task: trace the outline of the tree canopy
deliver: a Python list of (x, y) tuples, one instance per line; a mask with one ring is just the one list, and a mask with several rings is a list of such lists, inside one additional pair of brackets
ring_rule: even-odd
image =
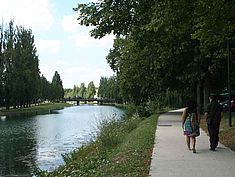
[[(141, 0), (127, 0), (123, 1), (115, 0), (101, 0), (95, 3), (79, 4), (74, 10), (79, 12), (78, 20), (81, 25), (90, 26), (94, 26), (91, 35), (96, 38), (100, 38), (111, 33), (117, 36), (112, 47), (108, 55), (107, 60), (111, 68), (116, 72), (118, 84), (120, 85), (120, 92), (125, 99), (138, 104), (151, 100), (156, 100), (159, 96), (170, 92), (174, 93), (176, 92), (183, 97), (198, 99), (200, 105), (203, 92), (205, 98), (209, 92), (221, 92), (223, 88), (227, 86), (226, 71), (227, 73), (227, 59), (226, 40), (234, 40), (235, 22), (235, 2), (231, 0), (225, 1), (216, 0), (212, 2), (203, 0), (179, 0), (167, 1), (159, 0), (155, 1)], [(225, 79), (217, 79), (222, 76)], [(234, 81), (234, 74), (232, 78)]]
[(86, 97), (89, 98), (94, 98), (94, 97), (96, 94), (96, 89), (94, 84), (92, 80), (88, 85), (86, 93)]
[[(34, 37), (30, 29), (26, 29), (22, 26), (15, 26), (13, 21), (10, 21), (8, 26), (0, 25), (0, 106), (6, 106), (7, 110), (11, 106), (18, 107), (22, 107), (29, 106), (34, 103), (45, 100), (54, 100), (54, 98), (63, 98), (63, 89), (62, 82), (60, 78), (58, 73), (53, 79), (52, 84), (46, 80), (45, 76), (40, 76), (39, 61), (36, 48), (34, 42)], [(50, 95), (54, 94), (54, 97)]]
[(58, 72), (56, 70), (55, 73), (52, 79), (52, 88), (53, 92), (52, 99), (55, 100), (59, 100), (63, 98), (64, 96), (64, 91), (62, 81)]

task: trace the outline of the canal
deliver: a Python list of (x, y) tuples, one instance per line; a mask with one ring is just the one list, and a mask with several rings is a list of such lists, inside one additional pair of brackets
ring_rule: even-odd
[(31, 116), (12, 117), (0, 116), (0, 176), (29, 175), (32, 171), (34, 164), (43, 170), (48, 170), (50, 171), (56, 168), (60, 165), (64, 164), (61, 154), (69, 153), (88, 141), (94, 136), (98, 130), (97, 128), (100, 122), (105, 119), (110, 119), (114, 117), (120, 118), (123, 113), (123, 111), (117, 108), (110, 106), (87, 105), (75, 106), (56, 111), (50, 114)]

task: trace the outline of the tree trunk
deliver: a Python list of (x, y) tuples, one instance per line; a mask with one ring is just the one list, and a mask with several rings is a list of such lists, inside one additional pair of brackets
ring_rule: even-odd
[(205, 82), (203, 89), (203, 97), (204, 109), (205, 109), (208, 103), (209, 93), (207, 84)]
[(198, 108), (198, 112), (201, 113), (201, 82), (198, 82), (197, 87), (197, 102)]

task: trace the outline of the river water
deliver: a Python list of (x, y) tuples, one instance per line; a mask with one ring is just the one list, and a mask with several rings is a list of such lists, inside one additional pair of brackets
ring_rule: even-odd
[(0, 116), (0, 176), (27, 175), (31, 173), (34, 163), (41, 169), (51, 171), (60, 165), (65, 164), (61, 155), (62, 154), (68, 153), (77, 148), (95, 136), (95, 133), (100, 122), (105, 119), (110, 119), (113, 117), (120, 118), (123, 113), (123, 111), (117, 108), (110, 106), (84, 105), (80, 106), (75, 106), (66, 108), (61, 110), (55, 111), (53, 113), (44, 115), (13, 117)]

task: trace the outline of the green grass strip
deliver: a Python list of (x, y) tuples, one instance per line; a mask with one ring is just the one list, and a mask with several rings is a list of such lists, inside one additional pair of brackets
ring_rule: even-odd
[(46, 112), (47, 113), (48, 111), (62, 109), (62, 108), (71, 106), (70, 104), (66, 103), (45, 103), (47, 104), (42, 104), (26, 108), (18, 108), (14, 109), (12, 108), (8, 110), (5, 109), (1, 110), (0, 111), (0, 115), (18, 115), (28, 113), (33, 113), (38, 114)]

